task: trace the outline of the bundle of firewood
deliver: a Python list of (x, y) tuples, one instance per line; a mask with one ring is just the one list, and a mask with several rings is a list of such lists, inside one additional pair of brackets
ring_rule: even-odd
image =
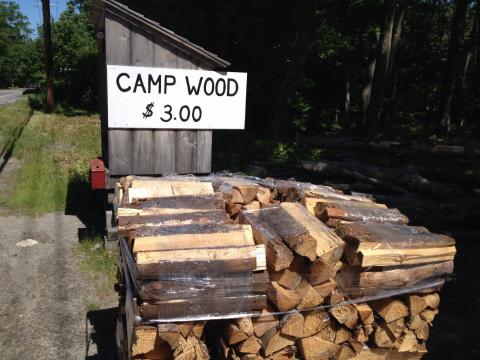
[[(224, 334), (217, 343), (217, 349), (222, 358), (235, 359), (295, 359), (420, 359), (425, 352), (431, 322), (438, 311), (439, 297), (435, 291), (444, 283), (441, 276), (453, 271), (454, 241), (447, 236), (429, 233), (425, 228), (407, 226), (408, 218), (396, 209), (390, 209), (366, 197), (346, 195), (327, 187), (298, 183), (291, 181), (274, 181), (277, 198), (281, 203), (279, 207), (241, 212), (238, 221), (252, 226), (256, 242), (265, 244), (267, 253), (267, 265), (271, 282), (268, 294), (271, 306), (260, 316), (225, 322), (219, 332)], [(346, 244), (344, 257), (335, 263), (314, 258), (313, 253), (304, 250), (310, 248), (300, 241), (309, 237), (308, 228), (317, 220), (315, 228), (324, 237), (332, 233), (319, 227), (317, 218), (331, 227)], [(294, 216), (286, 209), (298, 209), (299, 205), (282, 201), (302, 203), (311, 215), (310, 221), (304, 216)], [(372, 300), (376, 297), (386, 297), (378, 300)]]
[(335, 291), (330, 295), (328, 307), (316, 310), (278, 315), (264, 311), (262, 317), (238, 319), (224, 323), (216, 331), (223, 336), (217, 340), (217, 350), (221, 357), (227, 359), (288, 359), (303, 358), (309, 360), (326, 359), (420, 359), (426, 351), (425, 343), (429, 335), (429, 328), (434, 317), (438, 313), (439, 297), (437, 293), (417, 294), (378, 300), (365, 303), (345, 303), (345, 299), (339, 292)]
[(178, 321), (250, 312), (265, 308), (268, 276), (265, 270), (265, 250), (263, 245), (255, 245), (251, 226), (232, 223), (225, 210), (225, 203), (221, 195), (215, 194), (210, 182), (159, 180), (128, 177), (119, 184), (117, 194), (117, 217), (119, 234), (123, 236), (121, 240), (121, 250), (124, 276), (131, 280), (129, 297), (124, 300), (125, 306), (130, 308), (135, 325), (130, 327), (134, 333), (128, 346), (133, 357), (152, 358), (208, 358), (208, 352), (202, 341), (204, 322), (182, 323)]
[(321, 197), (304, 197), (302, 201), (312, 213), (336, 230), (336, 232), (346, 243), (342, 268), (337, 277), (337, 282), (347, 296), (354, 297), (407, 290), (415, 287), (422, 288), (432, 282), (438, 281), (441, 275), (451, 273), (453, 269), (453, 260), (456, 252), (455, 241), (449, 236), (431, 233), (424, 227), (407, 225), (408, 219), (396, 209), (388, 209), (385, 205), (367, 201), (359, 201), (353, 198), (347, 200), (329, 199)]
[[(225, 359), (420, 359), (425, 352), (430, 326), (439, 306), (438, 290), (443, 284), (442, 275), (453, 272), (454, 240), (447, 236), (429, 233), (427, 229), (407, 225), (408, 218), (396, 210), (363, 196), (346, 195), (329, 187), (281, 180), (223, 176), (195, 177), (174, 177), (155, 179), (126, 178), (119, 184), (116, 201), (119, 233), (124, 236), (123, 266), (132, 280), (132, 317), (137, 321), (129, 345), (132, 356), (156, 359), (170, 358), (207, 358), (208, 354), (202, 335), (205, 323), (200, 320), (208, 320), (205, 329), (209, 346)], [(145, 349), (135, 347), (145, 339)], [(147, 335), (137, 331), (140, 325)]]
[(322, 304), (325, 298), (331, 291), (335, 285), (334, 278), (340, 265), (339, 261), (343, 253), (344, 243), (340, 238), (306, 210), (301, 204), (284, 202), (278, 207), (242, 212), (238, 220), (252, 227), (256, 243), (265, 245), (267, 252), (267, 260), (270, 283), (268, 291), (268, 299), (280, 311), (288, 311), (294, 309), (306, 309), (315, 307)]

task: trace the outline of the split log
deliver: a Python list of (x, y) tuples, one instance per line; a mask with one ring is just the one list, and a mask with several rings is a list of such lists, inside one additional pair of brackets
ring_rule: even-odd
[(258, 246), (248, 246), (237, 248), (202, 249), (186, 250), (175, 250), (144, 252), (139, 252), (136, 257), (137, 269), (137, 277), (141, 280), (156, 279), (160, 276), (165, 276), (169, 274), (191, 274), (192, 272), (198, 274), (202, 273), (206, 274), (221, 271), (227, 273), (236, 273), (266, 270), (265, 251), (263, 244)]
[(306, 257), (313, 261), (318, 257), (329, 263), (335, 264), (340, 258), (343, 252), (344, 242), (310, 213), (300, 204), (290, 203), (282, 203), (280, 207), (276, 208), (268, 208), (261, 211), (260, 219), (268, 223), (281, 237), (294, 252), (298, 254)]
[(345, 251), (348, 262), (352, 265), (359, 265), (363, 267), (374, 266), (393, 266), (401, 264), (419, 264), (440, 261), (452, 261), (455, 254), (455, 241), (448, 236), (430, 233), (425, 228), (396, 224), (364, 223), (341, 223), (335, 228), (337, 232), (347, 244)]
[(131, 184), (131, 188), (127, 188), (125, 195), (129, 204), (138, 201), (155, 198), (191, 195), (206, 195), (213, 194), (213, 188), (211, 183), (207, 182), (199, 182), (177, 181), (167, 180), (161, 181), (160, 179), (150, 180), (144, 180), (134, 179)]
[(309, 311), (304, 314), (304, 324), (303, 337), (309, 337), (320, 332), (324, 328), (331, 324), (329, 314), (324, 310), (312, 310), (314, 311)]
[(194, 213), (199, 211), (218, 210), (216, 209), (225, 210), (225, 203), (223, 199), (215, 194), (213, 195), (187, 196), (176, 196), (152, 199), (126, 205), (118, 208), (117, 213), (118, 217), (125, 216), (144, 216), (165, 215), (189, 213)]
[(278, 317), (270, 314), (270, 311), (263, 309), (259, 317), (253, 318), (252, 320), (254, 331), (256, 337), (260, 338), (272, 329), (276, 329), (279, 324)]
[(135, 336), (135, 341), (132, 347), (131, 355), (132, 359), (150, 359), (154, 360), (183, 359), (187, 358), (197, 360), (205, 360), (209, 359), (208, 351), (205, 345), (200, 339), (202, 337), (205, 324), (204, 322), (196, 322), (192, 323), (176, 323), (160, 324), (157, 326), (141, 326), (134, 328)]
[(271, 281), (270, 285), (267, 291), (268, 298), (275, 306), (279, 311), (288, 311), (294, 309), (303, 300), (295, 290), (290, 290), (283, 287), (275, 281)]
[(284, 244), (280, 236), (276, 233), (274, 229), (265, 222), (261, 221), (259, 217), (259, 212), (242, 212), (239, 217), (239, 222), (243, 224), (249, 224), (252, 228), (254, 238), (256, 245), (265, 244), (267, 262), (275, 271), (279, 271), (289, 267), (293, 259), (292, 251)]
[(328, 360), (336, 357), (340, 350), (340, 346), (334, 343), (327, 341), (323, 339), (318, 336), (311, 336), (313, 337), (304, 338), (299, 340), (299, 346), (300, 352), (305, 360)]
[(154, 281), (139, 283), (139, 294), (142, 301), (153, 302), (164, 300), (187, 299), (193, 297), (210, 301), (217, 299), (223, 296), (239, 296), (243, 294), (265, 294), (267, 290), (269, 282), (268, 272), (264, 271), (252, 273), (235, 273), (231, 274), (227, 273), (200, 275), (177, 276), (168, 274), (162, 279)]
[(293, 346), (295, 342), (295, 338), (285, 335), (281, 333), (276, 329), (272, 329), (262, 336), (261, 340), (265, 356), (269, 356), (274, 353), (283, 349), (290, 346)]
[(392, 299), (388, 298), (386, 299), (382, 299), (370, 302), (369, 304), (372, 309), (385, 320), (386, 324), (391, 322), (407, 316), (408, 314), (408, 309), (406, 305), (401, 301), (397, 299)]
[(272, 199), (272, 195), (270, 189), (263, 187), (258, 187), (258, 192), (257, 190), (256, 198), (259, 202), (260, 203), (262, 208), (264, 207), (268, 207)]
[(404, 289), (412, 286), (426, 279), (439, 277), (443, 275), (453, 272), (453, 261), (432, 263), (421, 265), (413, 265), (390, 267), (381, 267), (368, 269), (368, 271), (359, 267), (346, 266), (337, 274), (336, 279), (337, 283), (344, 293), (350, 296), (355, 296), (372, 295), (386, 290), (397, 289)]
[[(356, 253), (352, 253), (350, 247), (346, 251), (346, 256), (350, 264), (364, 267), (381, 266), (394, 266), (402, 264), (408, 265), (417, 264), (446, 261), (451, 261), (454, 259), (456, 252), (455, 246), (448, 247), (430, 248), (396, 249), (372, 249), (370, 243), (369, 245), (359, 246)], [(369, 247), (366, 249), (363, 247)]]
[(135, 358), (135, 357), (140, 356), (149, 357), (150, 354), (156, 353), (164, 355), (163, 359), (168, 359), (171, 354), (170, 348), (167, 343), (160, 338), (157, 333), (157, 328), (153, 326), (141, 326), (134, 329), (134, 342), (132, 346), (131, 352), (131, 356)]
[(288, 314), (283, 317), (280, 323), (280, 332), (281, 334), (294, 337), (299, 338), (303, 337), (304, 323), (304, 316), (300, 313), (296, 312), (294, 313)]
[(420, 360), (424, 354), (420, 352), (400, 352), (396, 350), (388, 349), (372, 349), (363, 349), (354, 357), (350, 360)]
[(148, 227), (143, 227), (131, 233), (130, 237), (134, 238), (133, 251), (134, 254), (144, 251), (154, 251), (207, 248), (236, 247), (250, 246), (254, 245), (254, 241), (251, 227), (249, 225), (227, 224), (188, 224), (190, 225), (176, 226)]
[(143, 320), (172, 319), (178, 318), (199, 317), (207, 318), (214, 314), (234, 314), (255, 311), (260, 311), (266, 307), (266, 296), (262, 294), (241, 294), (237, 296), (225, 296), (208, 302), (203, 299), (181, 299), (158, 301), (154, 304), (144, 303), (140, 305), (140, 314)]
[(370, 207), (361, 205), (361, 203), (343, 201), (343, 202), (338, 201), (336, 202), (317, 202), (314, 209), (315, 216), (324, 222), (328, 221), (330, 219), (337, 219), (349, 221), (361, 221), (372, 222), (389, 223), (408, 224), (408, 218), (397, 209), (390, 209), (378, 207)]
[(259, 185), (253, 182), (243, 179), (238, 179), (222, 177), (217, 178), (213, 184), (215, 191), (222, 193), (224, 198), (226, 202), (241, 204), (245, 205), (251, 202), (256, 198), (258, 190)]
[(227, 223), (231, 222), (224, 210), (216, 209), (218, 210), (213, 210), (190, 212), (177, 214), (157, 215), (133, 216), (118, 216), (118, 230), (120, 235), (128, 236), (130, 232), (138, 229), (142, 227), (177, 226), (195, 224), (218, 224)]
[(365, 207), (370, 208), (382, 208), (386, 209), (388, 207), (384, 204), (376, 203), (370, 199), (363, 197), (348, 195), (341, 195), (334, 193), (335, 197), (322, 196), (312, 197), (305, 197), (300, 201), (307, 209), (311, 214), (316, 215), (315, 208), (318, 203), (329, 204), (338, 204), (346, 203)]

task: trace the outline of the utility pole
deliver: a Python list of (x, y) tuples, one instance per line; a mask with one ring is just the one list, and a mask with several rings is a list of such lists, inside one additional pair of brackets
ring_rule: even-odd
[(45, 71), (46, 75), (47, 95), (47, 111), (50, 112), (54, 109), (54, 100), (53, 77), (53, 57), (51, 35), (51, 29), (50, 6), (50, 0), (42, 0), (43, 20), (44, 45), (45, 59)]

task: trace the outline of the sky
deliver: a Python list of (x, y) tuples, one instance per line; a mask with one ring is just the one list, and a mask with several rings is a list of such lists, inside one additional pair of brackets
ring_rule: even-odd
[[(17, 0), (16, 3), (20, 5), (21, 12), (29, 18), (31, 28), (34, 32), (33, 36), (36, 36), (36, 29), (38, 24), (39, 26), (42, 22), (42, 15), (41, 0)], [(50, 0), (50, 7), (52, 19), (58, 19), (58, 17), (65, 9), (67, 0)]]

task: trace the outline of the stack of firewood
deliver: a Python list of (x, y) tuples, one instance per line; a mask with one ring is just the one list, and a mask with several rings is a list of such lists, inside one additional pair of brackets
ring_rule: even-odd
[(233, 224), (225, 210), (225, 203), (221, 196), (214, 194), (211, 182), (182, 181), (143, 179), (128, 177), (119, 184), (117, 194), (117, 214), (119, 234), (123, 236), (121, 246), (123, 277), (129, 277), (130, 292), (124, 302), (126, 317), (131, 322), (127, 327), (132, 333), (128, 347), (131, 351), (131, 356), (135, 358), (163, 359), (174, 358), (203, 359), (208, 358), (208, 351), (202, 340), (204, 322), (179, 322), (185, 320), (245, 313), (265, 308), (268, 276), (265, 270), (265, 250), (263, 245), (255, 245), (251, 227), (247, 225)]
[[(298, 183), (291, 181), (274, 181), (276, 198), (281, 203), (279, 207), (240, 212), (238, 222), (252, 225), (255, 241), (266, 245), (267, 265), (271, 281), (268, 294), (270, 306), (260, 316), (225, 322), (217, 332), (223, 335), (217, 343), (217, 350), (224, 359), (295, 359), (419, 359), (426, 351), (426, 342), (433, 317), (438, 313), (439, 295), (435, 291), (444, 283), (440, 276), (453, 271), (454, 241), (447, 236), (429, 233), (425, 228), (407, 226), (408, 218), (396, 209), (390, 209), (366, 197), (346, 195), (327, 187)], [(313, 253), (304, 249), (312, 249), (298, 239), (308, 239), (310, 234), (307, 230), (315, 223), (315, 234), (330, 237), (332, 233), (320, 228), (318, 219), (322, 221), (336, 232), (346, 243), (344, 257), (335, 263), (313, 258)], [(288, 202), (302, 203), (312, 217), (298, 216), (299, 205)], [(364, 301), (376, 297), (386, 297), (378, 300)], [(418, 294), (409, 294), (417, 288)], [(317, 310), (307, 310), (316, 306)]]
[[(208, 320), (205, 329), (209, 346), (225, 359), (420, 359), (425, 352), (430, 325), (439, 308), (438, 290), (443, 284), (442, 275), (453, 272), (454, 240), (446, 236), (431, 233), (425, 228), (409, 226), (407, 216), (363, 196), (346, 195), (329, 187), (280, 180), (217, 176), (203, 178), (175, 177), (156, 179), (125, 178), (118, 187), (117, 208), (119, 233), (125, 237), (124, 266), (133, 280), (132, 313), (137, 322), (128, 347), (137, 358), (205, 358), (209, 355), (202, 335), (205, 323), (198, 320)], [(167, 319), (174, 319), (174, 323), (164, 324)], [(145, 326), (148, 320), (157, 324)]]
[(403, 289), (410, 289), (415, 286), (421, 288), (432, 279), (438, 279), (441, 275), (453, 272), (453, 260), (456, 252), (455, 241), (449, 236), (431, 233), (424, 227), (406, 225), (409, 219), (396, 209), (389, 209), (383, 204), (378, 204), (372, 201), (359, 201), (353, 198), (339, 200), (320, 197), (306, 197), (301, 200), (310, 211), (336, 231), (339, 236), (346, 242), (344, 261), (342, 269), (337, 277), (337, 281), (345, 294), (354, 297), (399, 291)]
[(265, 311), (261, 318), (244, 318), (224, 323), (216, 332), (224, 335), (217, 341), (217, 349), (222, 358), (229, 359), (293, 359), (297, 358), (312, 359), (420, 359), (426, 352), (426, 341), (429, 335), (429, 328), (434, 317), (438, 313), (439, 297), (435, 292), (416, 294), (373, 301), (367, 303), (349, 304), (344, 303), (344, 297), (335, 290), (329, 298), (329, 308), (279, 315)]

